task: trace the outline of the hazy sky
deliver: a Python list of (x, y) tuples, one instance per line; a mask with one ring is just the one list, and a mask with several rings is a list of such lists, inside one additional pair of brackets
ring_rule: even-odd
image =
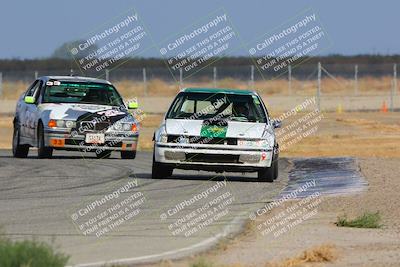
[[(0, 49), (0, 58), (40, 58), (49, 56), (55, 48), (64, 42), (78, 39), (105, 22), (119, 15), (130, 8), (134, 7), (143, 20), (156, 43), (173, 34), (177, 33), (197, 19), (201, 18), (218, 8), (223, 7), (242, 38), (246, 41), (258, 38), (306, 8), (313, 7), (318, 14), (332, 40), (332, 46), (322, 54), (338, 53), (347, 55), (372, 53), (387, 54), (400, 54), (400, 33), (398, 29), (398, 15), (400, 11), (400, 1), (390, 1), (386, 0), (374, 1), (351, 1), (347, 0), (325, 1), (272, 1), (250, 0), (243, 1), (221, 0), (182, 1), (126, 0), (107, 1), (101, 0), (70, 0), (66, 1), (40, 0), (35, 1), (1, 0), (0, 19), (1, 30)], [(155, 51), (149, 51), (144, 56), (158, 56)]]

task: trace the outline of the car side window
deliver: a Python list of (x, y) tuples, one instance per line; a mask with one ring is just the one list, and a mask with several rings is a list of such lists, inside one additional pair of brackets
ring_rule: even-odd
[(37, 80), (28, 90), (25, 95), (26, 96), (32, 96), (36, 98), (35, 103), (38, 103), (38, 101), (40, 89), (42, 87), (43, 83), (43, 81), (41, 80)]
[(34, 96), (36, 92), (39, 87), (39, 80), (36, 80), (30, 87), (27, 91), (25, 95), (26, 96)]
[(45, 87), (46, 87), (44, 82), (41, 79), (39, 82), (38, 90), (34, 94), (36, 98), (36, 103), (41, 103), (43, 98)]

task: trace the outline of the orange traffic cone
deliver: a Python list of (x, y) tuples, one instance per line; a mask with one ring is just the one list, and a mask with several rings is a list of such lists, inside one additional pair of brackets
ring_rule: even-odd
[(386, 101), (383, 101), (381, 109), (381, 112), (385, 112), (384, 113), (388, 112), (388, 108), (386, 104)]

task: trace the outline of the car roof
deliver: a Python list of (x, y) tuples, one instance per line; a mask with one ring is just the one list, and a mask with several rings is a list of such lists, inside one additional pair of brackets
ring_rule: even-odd
[(45, 81), (54, 80), (66, 81), (71, 82), (89, 82), (107, 84), (111, 84), (109, 81), (101, 79), (89, 77), (75, 76), (43, 76), (38, 79), (41, 79)]
[(249, 90), (231, 89), (227, 88), (185, 88), (181, 90), (182, 92), (201, 93), (217, 93), (230, 94), (249, 95), (257, 95), (257, 93), (255, 91)]

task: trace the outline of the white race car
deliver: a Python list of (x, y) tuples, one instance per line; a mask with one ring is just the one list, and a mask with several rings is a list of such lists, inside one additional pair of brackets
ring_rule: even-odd
[(134, 111), (138, 107), (136, 102), (124, 103), (122, 98), (113, 85), (109, 81), (86, 77), (64, 76), (43, 76), (34, 81), (27, 91), (21, 95), (18, 101), (14, 118), (13, 151), (14, 157), (27, 158), (30, 147), (38, 147), (38, 158), (51, 158), (54, 149), (63, 150), (77, 150), (85, 152), (94, 151), (98, 158), (108, 158), (112, 151), (119, 151), (122, 159), (134, 159), (136, 155), (136, 150), (139, 133), (138, 122), (133, 115)]
[(240, 90), (226, 89), (188, 88), (182, 90), (176, 97), (165, 116), (163, 122), (153, 135), (154, 143), (152, 173), (152, 178), (161, 178), (171, 176), (174, 169), (202, 170), (220, 172), (258, 172), (258, 178), (263, 181), (271, 182), (278, 177), (278, 164), (279, 148), (275, 136), (274, 129), (280, 127), (280, 122), (270, 120), (267, 110), (261, 98), (256, 92)]

